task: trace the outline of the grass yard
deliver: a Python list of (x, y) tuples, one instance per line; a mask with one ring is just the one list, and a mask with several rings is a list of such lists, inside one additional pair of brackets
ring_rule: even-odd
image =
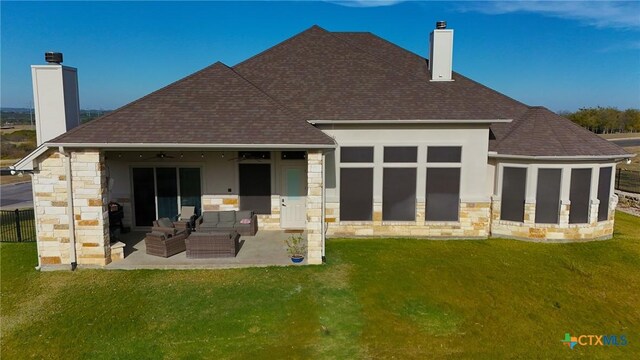
[[(138, 359), (263, 358), (342, 359), (365, 358), (545, 358), (638, 358), (640, 347), (640, 218), (618, 212), (614, 240), (568, 244), (544, 244), (498, 239), (479, 241), (442, 241), (375, 239), (333, 239), (327, 244), (327, 266), (190, 271), (183, 270), (36, 272), (36, 244), (1, 244), (1, 342), (3, 358)], [(567, 331), (573, 335), (627, 335), (628, 346), (577, 346), (572, 350), (560, 343)]]

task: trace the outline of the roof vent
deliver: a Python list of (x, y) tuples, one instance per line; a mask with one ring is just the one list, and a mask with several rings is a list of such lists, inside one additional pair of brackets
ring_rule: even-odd
[(45, 52), (45, 61), (46, 61), (51, 64), (61, 64), (63, 61), (63, 54), (58, 52)]
[(437, 21), (436, 24), (436, 29), (446, 29), (447, 25), (446, 21)]

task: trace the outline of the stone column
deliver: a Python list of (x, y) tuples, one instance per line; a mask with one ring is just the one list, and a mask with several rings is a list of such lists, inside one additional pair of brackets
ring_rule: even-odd
[(107, 181), (106, 176), (104, 154), (98, 150), (71, 151), (71, 162), (73, 205), (77, 260), (78, 264), (105, 265), (111, 262), (111, 254), (107, 202)]
[(524, 224), (528, 226), (533, 226), (535, 222), (535, 218), (536, 204), (535, 202), (527, 201), (524, 206)]
[(306, 203), (306, 215), (307, 221), (306, 225), (307, 235), (307, 262), (310, 264), (322, 264), (322, 234), (323, 228), (322, 213), (322, 190), (324, 181), (322, 171), (322, 150), (309, 150), (307, 153), (307, 181), (308, 189)]
[(52, 151), (46, 153), (37, 160), (37, 169), (32, 176), (34, 197), (35, 222), (38, 248), (39, 264), (45, 267), (66, 264), (70, 264), (69, 225), (69, 214), (67, 214), (68, 197), (67, 190), (67, 182), (64, 165), (64, 158), (56, 152)]
[(593, 225), (597, 224), (598, 220), (598, 215), (600, 203), (600, 199), (592, 199), (590, 201), (589, 214), (588, 218), (589, 224)]

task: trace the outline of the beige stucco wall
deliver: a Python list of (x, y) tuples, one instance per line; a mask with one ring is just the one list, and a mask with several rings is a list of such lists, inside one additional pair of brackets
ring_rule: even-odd
[[(426, 189), (426, 154), (428, 146), (462, 146), (462, 156), (461, 163), (446, 163), (430, 164), (429, 167), (458, 167), (462, 168), (461, 175), (460, 196), (462, 202), (490, 202), (490, 188), (487, 184), (487, 165), (489, 132), (487, 124), (479, 125), (433, 125), (373, 126), (358, 126), (354, 125), (330, 126), (324, 125), (323, 131), (335, 139), (339, 146), (374, 146), (374, 203), (382, 202), (382, 176), (384, 167), (417, 167), (416, 201), (424, 201)], [(326, 196), (328, 202), (339, 202), (340, 186), (340, 148), (333, 153), (327, 155), (326, 185), (327, 183)], [(416, 165), (401, 163), (383, 163), (384, 146), (418, 146), (418, 156)], [(358, 165), (347, 164), (344, 166), (357, 167)]]

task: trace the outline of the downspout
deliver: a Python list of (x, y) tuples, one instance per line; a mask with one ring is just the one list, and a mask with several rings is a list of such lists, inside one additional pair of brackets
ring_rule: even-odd
[(322, 197), (321, 206), (321, 220), (322, 230), (321, 234), (322, 250), (321, 254), (322, 262), (326, 263), (325, 247), (326, 235), (326, 231), (325, 206), (326, 208), (325, 199), (326, 179), (325, 172), (326, 154), (323, 150), (322, 155), (322, 169), (321, 174), (322, 178), (321, 199)]
[(71, 153), (65, 152), (64, 146), (59, 146), (58, 150), (65, 158), (64, 164), (66, 176), (67, 184), (67, 212), (69, 219), (69, 227), (70, 259), (71, 271), (75, 270), (77, 267), (77, 255), (76, 250), (75, 227), (75, 220), (73, 212), (74, 207), (73, 206), (72, 180), (71, 163)]

